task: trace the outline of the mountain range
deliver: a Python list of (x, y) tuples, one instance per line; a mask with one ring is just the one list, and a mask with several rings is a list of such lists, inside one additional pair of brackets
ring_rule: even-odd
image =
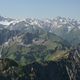
[[(80, 77), (80, 21), (78, 20), (67, 18), (61, 17), (57, 17), (53, 19), (42, 19), (44, 20), (36, 19), (27, 18), (25, 19), (14, 19), (6, 17), (0, 16), (0, 79), (3, 80), (42, 80), (80, 80), (79, 75)], [(63, 72), (62, 74), (60, 73)]]
[[(80, 39), (79, 34), (80, 36), (80, 21), (78, 20), (67, 18), (61, 17), (57, 17), (53, 19), (43, 19), (45, 20), (35, 19), (27, 18), (22, 20), (18, 19), (7, 18), (6, 16), (6, 18), (1, 16), (0, 17), (0, 30), (4, 30), (5, 29), (9, 30), (9, 31), (14, 33), (15, 35), (17, 32), (21, 32), (21, 34), (25, 32), (30, 32), (34, 33), (36, 31), (42, 30), (47, 32), (56, 34), (58, 36), (67, 41), (73, 45), (73, 46), (79, 43)], [(15, 30), (15, 34), (14, 32)]]

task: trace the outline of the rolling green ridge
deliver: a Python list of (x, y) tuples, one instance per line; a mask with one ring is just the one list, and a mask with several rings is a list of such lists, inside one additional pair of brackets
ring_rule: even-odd
[(25, 34), (21, 36), (21, 39), (23, 43), (22, 45), (20, 41), (20, 43), (15, 40), (9, 45), (5, 47), (3, 47), (2, 52), (2, 57), (5, 58), (9, 58), (14, 60), (18, 62), (23, 65), (31, 63), (36, 61), (39, 62), (46, 61), (47, 58), (53, 55), (54, 55), (58, 52), (63, 52), (65, 55), (65, 51), (67, 51), (69, 47), (69, 43), (56, 35), (51, 33), (45, 32), (41, 33), (43, 32), (39, 33), (37, 31), (37, 36), (36, 33), (25, 33)]

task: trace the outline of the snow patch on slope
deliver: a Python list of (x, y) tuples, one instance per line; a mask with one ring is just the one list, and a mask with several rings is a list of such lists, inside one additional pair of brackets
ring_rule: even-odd
[(10, 25), (10, 22), (6, 21), (0, 21), (0, 24), (5, 25)]

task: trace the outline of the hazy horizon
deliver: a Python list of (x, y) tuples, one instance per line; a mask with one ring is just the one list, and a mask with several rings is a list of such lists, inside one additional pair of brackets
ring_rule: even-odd
[(78, 19), (80, 20), (79, 16), (80, 14), (80, 7), (79, 3), (80, 5), (80, 0), (59, 0), (61, 1), (57, 0), (12, 0), (14, 1), (10, 0), (0, 0), (0, 15), (8, 17), (16, 18), (20, 18), (20, 19), (29, 17), (30, 18), (41, 18), (39, 19), (48, 18), (53, 18), (59, 16), (69, 18), (67, 17)]

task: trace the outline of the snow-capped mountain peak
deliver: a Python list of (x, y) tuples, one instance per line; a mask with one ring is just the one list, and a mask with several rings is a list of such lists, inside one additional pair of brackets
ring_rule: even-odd
[[(57, 17), (53, 19), (44, 19), (46, 20), (33, 19), (29, 18), (21, 20), (19, 19), (14, 19), (0, 16), (0, 21), (1, 29), (3, 25), (3, 28), (7, 28), (11, 30), (14, 29), (14, 30), (20, 28), (22, 29), (23, 26), (23, 29), (26, 25), (27, 27), (31, 25), (31, 26), (35, 26), (36, 27), (34, 28), (39, 27), (50, 32), (54, 31), (55, 29), (64, 28), (66, 27), (68, 30), (68, 32), (72, 30), (74, 27), (78, 27), (80, 30), (80, 21), (74, 20), (75, 19), (66, 18), (62, 17), (64, 18), (60, 17)], [(22, 27), (17, 27), (20, 26)]]

